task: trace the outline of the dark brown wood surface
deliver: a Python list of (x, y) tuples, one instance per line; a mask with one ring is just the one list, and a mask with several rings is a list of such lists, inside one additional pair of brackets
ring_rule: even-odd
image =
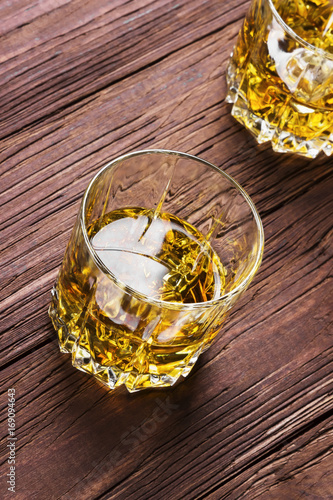
[[(225, 102), (227, 61), (249, 3), (236, 0), (86, 0), (0, 1), (0, 131), (1, 367), (1, 467), (0, 498), (48, 499), (224, 499), (325, 500), (333, 498), (333, 408), (332, 273), (333, 159), (321, 155), (315, 161), (273, 153), (269, 146), (259, 146), (230, 115), (230, 106)], [(95, 172), (109, 160), (125, 152), (155, 147), (173, 149), (193, 153), (218, 165), (245, 187), (259, 209), (265, 229), (266, 245), (262, 267), (241, 302), (237, 305), (213, 346), (201, 358), (187, 380), (169, 390), (149, 391), (130, 395), (122, 389), (111, 392), (71, 366), (70, 357), (60, 353), (47, 312), (51, 289), (85, 188)], [(7, 390), (16, 388), (16, 494), (8, 492)]]

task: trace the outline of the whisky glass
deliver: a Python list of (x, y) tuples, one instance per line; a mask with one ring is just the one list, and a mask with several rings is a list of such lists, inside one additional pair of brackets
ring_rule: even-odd
[(227, 73), (228, 92), (227, 101), (233, 104), (232, 115), (252, 133), (259, 143), (270, 141), (275, 152), (292, 152), (311, 158), (316, 157), (321, 150), (331, 156), (333, 148), (333, 0), (253, 0), (231, 56)]
[(263, 227), (255, 206), (244, 190), (228, 175), (206, 161), (184, 153), (161, 150), (146, 150), (128, 154), (111, 161), (92, 179), (83, 197), (79, 213), (53, 290), (49, 314), (58, 333), (60, 351), (71, 354), (74, 367), (91, 374), (112, 389), (124, 384), (129, 391), (173, 385), (180, 377), (188, 375), (199, 355), (209, 346), (220, 329), (229, 310), (251, 282), (261, 263), (264, 242)]

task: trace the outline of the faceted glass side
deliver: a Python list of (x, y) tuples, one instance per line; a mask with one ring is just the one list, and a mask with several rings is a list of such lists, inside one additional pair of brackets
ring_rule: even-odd
[[(100, 323), (96, 329), (96, 318), (86, 318), (84, 323), (75, 324), (71, 321), (66, 325), (56, 286), (52, 290), (52, 299), (49, 309), (49, 315), (58, 334), (59, 347), (61, 352), (71, 354), (73, 367), (93, 375), (102, 383), (112, 389), (124, 384), (130, 393), (146, 388), (172, 386), (181, 377), (187, 377), (201, 353), (208, 348), (216, 335), (221, 324), (225, 320), (226, 312), (219, 310), (218, 317), (213, 319), (206, 316), (205, 321), (210, 334), (203, 335), (200, 340), (191, 345), (181, 347), (176, 345), (173, 349), (176, 355), (171, 363), (156, 363), (156, 352), (160, 349), (165, 351), (165, 344), (154, 345), (148, 340), (142, 339), (136, 343), (136, 350), (130, 349), (130, 353), (123, 357), (121, 363), (119, 354), (116, 358), (117, 364), (112, 363), (112, 354), (116, 340), (112, 328)], [(197, 331), (197, 326), (192, 324), (192, 328)], [(158, 329), (156, 321), (154, 326)], [(211, 329), (215, 322), (215, 328)]]

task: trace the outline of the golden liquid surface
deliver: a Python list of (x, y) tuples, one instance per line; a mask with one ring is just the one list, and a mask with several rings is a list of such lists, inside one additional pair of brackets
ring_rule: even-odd
[(255, 135), (260, 143), (271, 140), (275, 150), (297, 152), (313, 158), (322, 148), (328, 155), (332, 154), (333, 134), (333, 59), (328, 58), (330, 53), (333, 57), (333, 3), (328, 0), (273, 0), (276, 10), (291, 29), (304, 40), (326, 53), (309, 49), (290, 36), (272, 15), (267, 3), (260, 0), (255, 1), (246, 19), (232, 56), (229, 68), (229, 102), (235, 102), (232, 114)]
[[(89, 239), (99, 259), (112, 276), (100, 273), (95, 280), (92, 265), (81, 260), (75, 249), (85, 244), (82, 240), (76, 241), (72, 251), (69, 247), (60, 273), (57, 286), (58, 300), (58, 313), (66, 328), (57, 327), (63, 352), (74, 352), (73, 356), (78, 358), (77, 367), (94, 374), (107, 384), (107, 368), (111, 367), (120, 384), (125, 382), (130, 391), (151, 385), (151, 377), (156, 377), (157, 385), (170, 385), (162, 382), (179, 376), (189, 363), (195, 352), (204, 344), (211, 341), (221, 325), (222, 317), (214, 322), (214, 314), (210, 310), (184, 312), (181, 307), (169, 308), (152, 304), (147, 300), (140, 300), (140, 295), (176, 304), (205, 302), (220, 297), (224, 292), (225, 270), (218, 257), (202, 234), (189, 224), (172, 215), (164, 213), (156, 215), (153, 211), (140, 208), (127, 208), (111, 212), (93, 223), (88, 230)], [(123, 284), (121, 288), (114, 283), (117, 279)]]
[(333, 4), (332, 0), (272, 0), (277, 11), (286, 24), (300, 37), (312, 45), (333, 54)]
[(92, 246), (105, 266), (119, 280), (138, 292), (152, 298), (170, 302), (193, 303), (203, 302), (221, 297), (224, 279), (224, 271), (219, 259), (206, 240), (194, 227), (172, 215), (163, 213), (156, 217), (151, 210), (131, 208), (112, 212), (106, 215), (102, 221), (97, 221), (89, 230)]

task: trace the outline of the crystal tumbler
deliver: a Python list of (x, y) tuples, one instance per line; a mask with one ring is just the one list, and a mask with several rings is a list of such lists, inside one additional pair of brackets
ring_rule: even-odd
[(116, 159), (104, 167), (91, 181), (84, 195), (78, 217), (70, 239), (52, 296), (49, 313), (59, 338), (60, 351), (71, 354), (73, 366), (91, 374), (112, 389), (124, 384), (130, 392), (147, 388), (173, 385), (180, 376), (186, 376), (200, 355), (211, 343), (223, 324), (227, 313), (253, 278), (261, 263), (264, 237), (260, 217), (248, 195), (231, 177), (206, 161), (184, 153), (160, 150), (148, 150), (131, 153)]

